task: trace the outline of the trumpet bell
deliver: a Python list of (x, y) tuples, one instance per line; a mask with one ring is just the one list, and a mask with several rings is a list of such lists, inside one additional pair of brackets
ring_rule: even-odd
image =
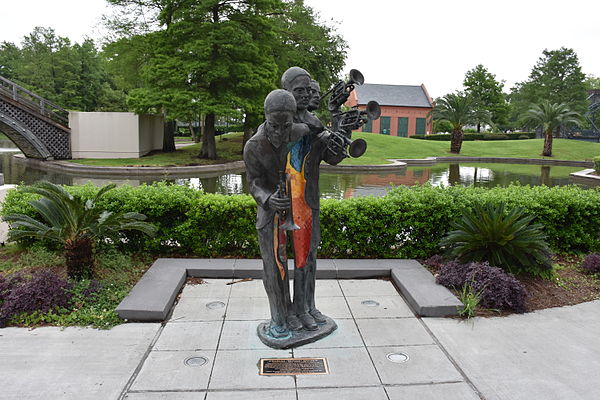
[(357, 158), (361, 156), (366, 152), (367, 147), (367, 143), (364, 139), (360, 139), (360, 138), (353, 141), (352, 142), (349, 146), (349, 153), (353, 158)]
[(359, 70), (355, 69), (351, 69), (349, 73), (349, 75), (350, 83), (354, 83), (360, 85), (364, 84), (364, 77), (362, 73)]
[(374, 120), (378, 119), (381, 115), (381, 109), (379, 105), (376, 101), (369, 101), (367, 105), (366, 110), (367, 115), (370, 120)]

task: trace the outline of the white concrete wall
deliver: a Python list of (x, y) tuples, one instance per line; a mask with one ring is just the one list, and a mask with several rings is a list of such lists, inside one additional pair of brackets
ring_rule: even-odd
[(137, 158), (151, 151), (162, 148), (163, 130), (162, 116), (148, 115), (139, 116), (133, 113), (123, 112), (69, 112), (69, 125), (71, 129), (71, 149), (73, 158)]

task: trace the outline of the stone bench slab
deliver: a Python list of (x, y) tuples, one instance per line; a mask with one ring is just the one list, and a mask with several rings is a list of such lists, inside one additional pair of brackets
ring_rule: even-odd
[[(156, 261), (116, 309), (117, 314), (124, 319), (143, 321), (161, 321), (166, 319), (178, 293), (185, 282), (187, 276), (210, 278), (241, 279), (245, 278), (262, 279), (262, 259), (193, 259), (161, 258)], [(318, 259), (317, 279), (350, 279), (390, 277), (417, 315), (429, 317), (436, 317), (456, 315), (462, 304), (448, 289), (435, 283), (435, 279), (421, 264), (414, 260), (402, 259)], [(293, 261), (289, 261), (290, 278), (293, 278)]]

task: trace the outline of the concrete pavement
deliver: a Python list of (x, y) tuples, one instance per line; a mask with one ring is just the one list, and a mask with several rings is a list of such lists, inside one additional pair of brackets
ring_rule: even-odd
[[(258, 322), (268, 317), (268, 304), (260, 280), (225, 285), (231, 280), (214, 279), (204, 285), (187, 285), (166, 324), (126, 324), (107, 331), (77, 328), (0, 329), (0, 399), (104, 399), (305, 400), (325, 399), (416, 400), (547, 400), (596, 400), (600, 391), (600, 301), (502, 318), (476, 318), (470, 321), (439, 318), (417, 318), (388, 280), (318, 280), (317, 304), (325, 314), (332, 316), (339, 325), (338, 331), (321, 341), (289, 351), (268, 349), (257, 339), (255, 330)], [(257, 362), (261, 357), (327, 357), (330, 375), (262, 377), (258, 375)], [(391, 353), (403, 353), (409, 357), (404, 363), (393, 363), (386, 357)], [(189, 357), (204, 357), (205, 365), (185, 365)]]

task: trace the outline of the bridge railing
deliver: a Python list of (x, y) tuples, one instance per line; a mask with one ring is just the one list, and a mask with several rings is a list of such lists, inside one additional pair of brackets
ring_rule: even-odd
[(56, 104), (46, 99), (1, 76), (0, 77), (0, 92), (24, 106), (50, 118), (61, 125), (68, 126), (68, 118), (69, 112)]

